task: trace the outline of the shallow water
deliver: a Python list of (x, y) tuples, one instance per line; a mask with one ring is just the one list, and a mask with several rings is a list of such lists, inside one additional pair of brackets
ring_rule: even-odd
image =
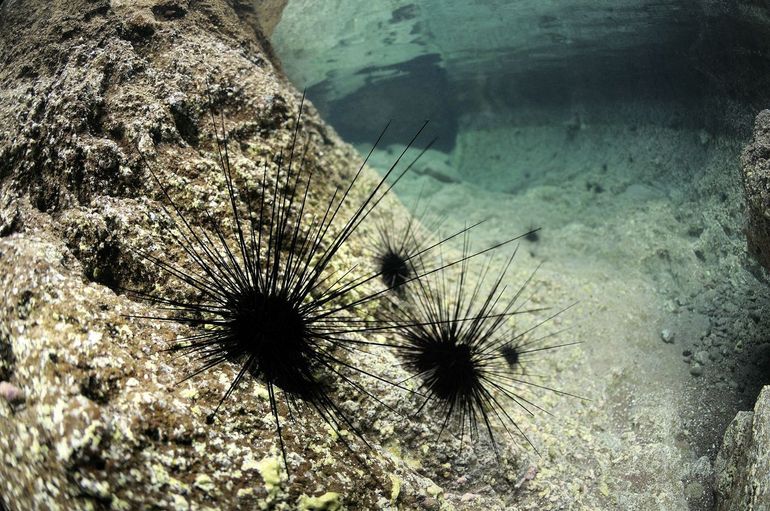
[[(476, 246), (490, 245), (533, 227), (542, 227), (537, 240), (522, 241), (511, 281), (520, 282), (541, 263), (534, 286), (540, 303), (555, 307), (578, 304), (558, 318), (559, 328), (572, 328), (564, 337), (582, 343), (548, 355), (553, 386), (590, 398), (585, 402), (546, 393), (542, 402), (553, 415), (539, 414), (525, 428), (535, 445), (544, 449), (539, 487), (566, 498), (579, 491), (579, 509), (709, 509), (712, 505), (711, 466), (726, 426), (738, 410), (750, 409), (761, 386), (770, 382), (768, 291), (763, 275), (746, 253), (739, 157), (762, 97), (754, 77), (767, 71), (760, 61), (748, 61), (752, 42), (741, 35), (747, 20), (699, 2), (614, 2), (612, 9), (588, 0), (564, 2), (389, 2), (385, 9), (367, 3), (290, 0), (272, 40), (287, 72), (341, 135), (365, 153), (388, 118), (395, 125), (370, 162), (379, 169), (387, 168), (424, 118), (431, 118), (429, 133), (416, 144), (440, 137), (395, 191), (406, 206), (442, 216), (448, 233), (480, 218), (488, 220), (473, 232)], [(522, 508), (544, 501), (543, 491), (516, 497)]]

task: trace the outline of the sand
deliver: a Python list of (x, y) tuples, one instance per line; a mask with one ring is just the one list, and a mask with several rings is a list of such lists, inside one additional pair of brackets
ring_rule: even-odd
[[(724, 430), (736, 411), (750, 408), (759, 386), (757, 363), (764, 364), (761, 336), (768, 323), (758, 311), (757, 296), (768, 296), (761, 274), (745, 254), (738, 163), (741, 141), (710, 134), (706, 130), (636, 123), (522, 126), (506, 125), (505, 119), (466, 122), (452, 154), (431, 150), (397, 188), (398, 197), (415, 212), (427, 205), (432, 214), (443, 216), (446, 233), (483, 218), (486, 222), (473, 230), (473, 246), (482, 248), (539, 226), (538, 241), (520, 240), (518, 257), (508, 279), (515, 288), (541, 263), (533, 286), (539, 303), (558, 309), (577, 303), (541, 329), (571, 329), (558, 337), (565, 342), (578, 341), (582, 344), (542, 353), (550, 386), (588, 398), (584, 401), (537, 390), (534, 394), (550, 413), (526, 420), (525, 432), (544, 457), (530, 453), (540, 472), (530, 489), (515, 499), (524, 510), (550, 499), (568, 501), (572, 493), (579, 509), (706, 509), (712, 504), (710, 470)], [(374, 166), (384, 167), (402, 147), (391, 146), (374, 154)], [(499, 268), (510, 248), (504, 248), (493, 264)]]

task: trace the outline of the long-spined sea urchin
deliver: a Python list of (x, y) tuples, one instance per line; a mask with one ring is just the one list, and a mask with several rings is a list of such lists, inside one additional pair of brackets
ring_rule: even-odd
[[(401, 386), (344, 359), (344, 352), (358, 351), (368, 345), (390, 346), (351, 337), (355, 335), (395, 329), (396, 325), (384, 321), (360, 319), (353, 314), (359, 307), (385, 294), (390, 288), (373, 291), (365, 285), (379, 281), (381, 272), (354, 278), (355, 265), (338, 274), (327, 270), (340, 249), (383, 198), (427, 149), (430, 144), (403, 170), (395, 171), (412, 144), (408, 145), (344, 223), (339, 218), (368, 161), (371, 151), (342, 192), (337, 188), (319, 214), (310, 215), (307, 209), (312, 173), (303, 178), (304, 149), (300, 150), (298, 140), (304, 97), (300, 104), (290, 145), (279, 157), (275, 184), (268, 184), (266, 163), (258, 200), (240, 200), (231, 164), (223, 112), (217, 117), (209, 94), (211, 118), (214, 128), (218, 163), (224, 179), (233, 227), (229, 233), (206, 211), (210, 232), (190, 223), (144, 155), (141, 160), (162, 193), (161, 209), (174, 227), (168, 233), (173, 242), (184, 251), (193, 269), (166, 261), (143, 250), (139, 254), (196, 292), (196, 299), (171, 299), (152, 292), (133, 293), (162, 307), (169, 314), (142, 316), (149, 319), (179, 322), (197, 328), (195, 333), (178, 339), (168, 351), (191, 355), (202, 364), (184, 380), (232, 360), (240, 364), (239, 371), (214, 410), (212, 418), (248, 373), (265, 384), (285, 466), (289, 469), (279, 413), (279, 390), (289, 411), (303, 403), (311, 405), (334, 431), (348, 428), (366, 443), (361, 433), (334, 400), (334, 393), (322, 383), (327, 375), (336, 378), (354, 392), (380, 401), (360, 384), (343, 373), (351, 372), (395, 386)], [(416, 258), (470, 229), (466, 228), (411, 255)], [(439, 267), (408, 278), (413, 281), (443, 268)], [(424, 125), (413, 137), (413, 142), (423, 131)]]
[[(425, 395), (417, 413), (428, 407), (437, 408), (444, 417), (438, 438), (452, 421), (459, 425), (461, 442), (467, 431), (473, 439), (477, 437), (479, 424), (485, 429), (496, 453), (498, 449), (492, 425), (493, 418), (512, 437), (514, 429), (537, 451), (508, 410), (510, 404), (531, 416), (536, 410), (548, 413), (521, 393), (521, 389), (528, 386), (578, 398), (574, 395), (539, 383), (523, 371), (526, 358), (536, 353), (573, 345), (578, 342), (548, 343), (560, 331), (532, 338), (532, 332), (566, 310), (561, 310), (527, 329), (516, 333), (508, 323), (510, 316), (538, 312), (540, 308), (526, 308), (529, 299), (523, 299), (523, 295), (535, 272), (510, 296), (506, 296), (506, 277), (516, 254), (515, 249), (500, 272), (485, 289), (485, 281), (491, 269), (489, 261), (478, 280), (467, 288), (467, 260), (463, 260), (455, 284), (450, 284), (445, 273), (426, 279), (418, 280), (412, 293), (413, 305), (404, 309), (408, 318), (400, 329), (402, 340), (399, 349), (408, 369), (419, 381), (419, 391)], [(463, 252), (469, 253), (467, 236)]]
[(425, 204), (421, 209), (422, 191), (418, 196), (414, 206), (415, 214), (410, 214), (406, 222), (400, 222), (391, 216), (380, 218), (375, 225), (376, 236), (372, 244), (375, 266), (380, 275), (383, 282), (388, 288), (403, 296), (405, 283), (411, 280), (427, 267), (419, 255), (423, 253), (423, 249), (430, 244), (430, 234), (438, 232), (443, 220), (439, 217), (426, 224), (425, 220), (428, 216), (429, 207)]

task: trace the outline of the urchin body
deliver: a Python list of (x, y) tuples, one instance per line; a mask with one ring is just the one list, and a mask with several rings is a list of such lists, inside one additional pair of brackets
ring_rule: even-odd
[(377, 266), (379, 271), (382, 275), (382, 279), (385, 285), (394, 289), (400, 289), (407, 281), (413, 277), (415, 273), (409, 261), (409, 257), (407, 253), (389, 247), (384, 253), (378, 256), (377, 261)]
[(313, 347), (309, 341), (308, 325), (297, 304), (284, 297), (274, 294), (268, 294), (257, 289), (248, 289), (235, 298), (229, 306), (232, 315), (227, 314), (223, 316), (225, 320), (222, 330), (227, 337), (221, 343), (231, 357), (244, 358), (251, 374), (256, 377), (272, 383), (283, 390), (306, 399), (312, 399), (311, 389), (315, 388), (314, 373)]
[(431, 339), (421, 339), (415, 343), (419, 348), (409, 352), (406, 357), (408, 365), (415, 371), (422, 376), (424, 388), (433, 396), (440, 401), (451, 403), (455, 407), (466, 407), (471, 403), (474, 393), (483, 378), (483, 366), (471, 346), (451, 339), (435, 341)]

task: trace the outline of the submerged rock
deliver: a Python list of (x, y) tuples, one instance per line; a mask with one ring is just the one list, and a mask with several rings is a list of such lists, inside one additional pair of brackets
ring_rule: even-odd
[[(258, 32), (235, 13), (251, 6), (251, 2), (115, 1), (4, 2), (0, 18), (0, 247), (0, 497), (12, 509), (253, 509), (270, 506), (289, 508), (336, 491), (342, 503), (371, 505), (392, 488), (390, 474), (402, 481), (399, 503), (413, 503), (427, 482), (384, 451), (367, 451), (364, 465), (328, 434), (326, 422), (315, 416), (303, 417), (287, 436), (295, 465), (304, 467), (290, 476), (267, 477), (260, 467), (275, 456), (274, 434), (264, 398), (248, 385), (213, 425), (205, 419), (222, 394), (224, 381), (234, 378), (227, 368), (185, 385), (178, 385), (195, 363), (164, 354), (163, 348), (179, 334), (178, 326), (131, 318), (151, 311), (153, 307), (129, 299), (122, 289), (155, 287), (163, 294), (180, 292), (137, 253), (139, 246), (179, 261), (179, 249), (163, 239), (164, 222), (157, 196), (138, 157), (138, 145), (191, 218), (222, 211), (211, 125), (206, 123), (207, 87), (224, 109), (241, 180), (246, 180), (258, 161), (277, 152), (288, 140), (301, 97), (274, 66)], [(322, 194), (359, 162), (353, 151), (322, 125), (311, 106), (305, 118), (314, 141), (308, 149), (308, 164), (321, 169), (313, 193)]]
[(770, 509), (770, 386), (766, 386), (760, 394), (753, 412), (740, 412), (729, 426), (715, 464), (717, 511), (762, 511)]
[(746, 230), (749, 250), (764, 267), (770, 270), (770, 110), (763, 110), (756, 118), (752, 141), (743, 151), (741, 162), (748, 220)]
[[(223, 113), (235, 178), (243, 194), (258, 195), (261, 163), (273, 161), (292, 136), (301, 95), (284, 77), (257, 25), (252, 1), (74, 0), (70, 2), (26, 1), (0, 3), (0, 216), (0, 382), (0, 500), (12, 509), (415, 509), (429, 501), (447, 510), (460, 499), (459, 489), (433, 479), (447, 470), (448, 459), (471, 475), (462, 490), (481, 481), (514, 494), (507, 472), (518, 461), (502, 453), (508, 465), (499, 465), (489, 444), (458, 454), (458, 442), (450, 438), (421, 452), (435, 432), (422, 423), (403, 421), (419, 404), (390, 386), (372, 384), (372, 394), (402, 415), (388, 415), (381, 408), (344, 395), (340, 407), (365, 410), (354, 417), (370, 446), (349, 432), (331, 434), (329, 424), (308, 406), (290, 416), (282, 402), (279, 408), (292, 474), (284, 471), (264, 387), (250, 378), (212, 421), (206, 420), (238, 372), (230, 363), (180, 384), (198, 362), (163, 351), (173, 340), (188, 333), (181, 324), (137, 318), (159, 314), (156, 306), (129, 298), (124, 289), (151, 290), (166, 297), (190, 294), (138, 253), (141, 248), (182, 266), (189, 260), (168, 235), (169, 223), (162, 211), (163, 198), (138, 154), (141, 150), (189, 220), (202, 227), (213, 218), (227, 218), (228, 206), (207, 107), (211, 99)], [(355, 173), (362, 159), (321, 121), (312, 105), (306, 104), (302, 132), (308, 141), (304, 164), (315, 172), (306, 215), (323, 216), (322, 204)], [(376, 179), (368, 168), (341, 210), (346, 220)], [(395, 381), (406, 379), (393, 356), (384, 352), (366, 358)], [(367, 240), (363, 232), (339, 253), (339, 264), (351, 268), (353, 254), (361, 254)], [(491, 491), (478, 502), (487, 509), (504, 509), (500, 495)], [(399, 213), (401, 206), (388, 197), (382, 207)], [(266, 171), (268, 189), (277, 177)], [(425, 488), (441, 489), (428, 497)]]

